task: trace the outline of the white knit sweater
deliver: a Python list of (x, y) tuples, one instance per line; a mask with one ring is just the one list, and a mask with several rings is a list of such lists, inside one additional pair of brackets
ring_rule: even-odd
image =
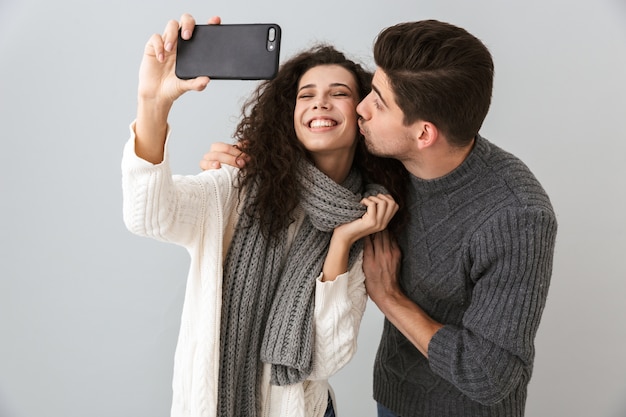
[[(123, 183), (123, 217), (127, 228), (135, 234), (181, 245), (188, 250), (191, 260), (177, 346), (174, 360), (172, 417), (216, 417), (219, 362), (220, 319), (223, 264), (237, 218), (238, 193), (234, 186), (237, 169), (226, 166), (218, 170), (209, 170), (193, 176), (173, 176), (169, 167), (167, 145), (163, 163), (154, 165), (136, 156), (134, 130), (131, 124), (131, 137), (125, 146), (122, 163)], [(321, 272), (316, 284), (314, 320), (315, 344), (312, 373), (305, 382), (283, 387), (270, 385), (269, 365), (260, 363), (264, 368), (261, 391), (262, 416), (301, 417), (322, 417), (327, 406), (328, 393), (332, 391), (327, 379), (348, 362), (356, 351), (357, 334), (366, 303), (362, 259), (359, 255), (359, 259), (348, 273), (339, 276), (333, 281), (321, 282)], [(293, 238), (300, 221), (288, 231)]]

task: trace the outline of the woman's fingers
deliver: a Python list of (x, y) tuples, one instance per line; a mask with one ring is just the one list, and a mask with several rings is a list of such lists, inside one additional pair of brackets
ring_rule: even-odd
[(154, 56), (161, 64), (164, 60), (164, 48), (163, 37), (158, 34), (153, 34), (149, 39), (147, 43), (145, 48), (145, 52), (147, 55)]
[(181, 16), (180, 25), (177, 29), (180, 29), (182, 39), (187, 40), (191, 39), (196, 23), (195, 19), (188, 13), (186, 13)]
[(370, 222), (370, 226), (378, 230), (384, 229), (398, 210), (398, 206), (391, 196), (382, 194), (378, 194), (380, 195), (367, 197), (361, 201), (367, 208), (367, 213), (363, 216), (363, 220), (366, 220)]
[[(170, 53), (175, 52), (178, 39), (179, 22), (175, 20), (170, 20), (166, 25), (162, 36), (163, 50), (166, 53)], [(156, 56), (159, 58), (159, 62), (162, 62), (165, 57), (164, 55), (162, 56)]]
[(217, 25), (221, 24), (221, 17), (219, 16), (214, 16), (210, 18), (209, 18), (207, 23), (210, 24), (217, 24)]
[[(167, 54), (175, 52), (179, 36), (179, 32), (182, 39), (187, 40), (191, 39), (196, 23), (196, 19), (191, 15), (186, 13), (181, 16), (180, 21), (170, 20), (166, 25), (162, 35), (153, 35), (146, 46), (150, 46), (151, 51), (159, 62), (164, 63)], [(208, 19), (208, 24), (221, 24), (221, 18), (218, 16), (214, 16)], [(199, 88), (192, 88), (197, 90)]]

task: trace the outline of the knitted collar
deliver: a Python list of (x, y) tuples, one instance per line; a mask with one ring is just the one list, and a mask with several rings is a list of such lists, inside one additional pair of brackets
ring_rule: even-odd
[(486, 167), (486, 159), (491, 150), (494, 145), (489, 142), (481, 136), (477, 134), (474, 146), (465, 160), (455, 169), (451, 172), (441, 177), (433, 179), (427, 180), (419, 178), (411, 174), (409, 174), (412, 187), (417, 194), (422, 198), (426, 198), (428, 195), (460, 187), (464, 183), (471, 180), (477, 176), (473, 175), (468, 175), (468, 173), (475, 173)]

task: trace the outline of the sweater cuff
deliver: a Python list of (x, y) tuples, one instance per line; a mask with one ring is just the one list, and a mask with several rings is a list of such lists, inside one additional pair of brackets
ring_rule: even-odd
[(341, 306), (348, 309), (350, 308), (350, 300), (348, 293), (349, 273), (347, 272), (340, 275), (333, 281), (322, 281), (323, 273), (320, 273), (316, 280), (315, 297), (315, 303), (316, 317), (319, 318), (324, 315), (324, 312), (329, 312), (334, 309), (338, 309), (342, 310)]
[(437, 374), (441, 376), (450, 374), (449, 364), (451, 356), (455, 356), (456, 344), (454, 343), (456, 330), (454, 326), (446, 325), (438, 330), (433, 336), (428, 346), (428, 359), (431, 369)]

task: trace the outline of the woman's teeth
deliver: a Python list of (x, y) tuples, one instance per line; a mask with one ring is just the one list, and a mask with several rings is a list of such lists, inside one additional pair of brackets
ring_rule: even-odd
[(336, 122), (331, 120), (326, 120), (328, 119), (322, 120), (317, 119), (312, 121), (311, 120), (310, 127), (313, 128), (326, 127), (330, 127), (336, 125)]

